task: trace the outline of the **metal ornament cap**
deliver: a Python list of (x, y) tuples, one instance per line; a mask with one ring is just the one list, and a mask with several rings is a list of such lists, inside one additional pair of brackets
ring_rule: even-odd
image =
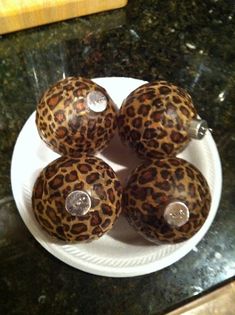
[(107, 104), (108, 104), (106, 96), (101, 92), (99, 91), (91, 91), (87, 96), (87, 105), (89, 109), (93, 112), (97, 113), (102, 112), (107, 108)]
[(65, 203), (65, 207), (68, 212), (72, 215), (75, 216), (79, 216), (84, 215), (90, 210), (91, 206), (91, 199), (88, 193), (84, 191), (78, 190), (71, 192), (66, 198)]
[(208, 125), (206, 121), (204, 120), (198, 119), (194, 119), (190, 122), (189, 126), (189, 130), (188, 131), (191, 138), (198, 139), (198, 140), (202, 139), (205, 135), (208, 129)]
[(180, 227), (186, 223), (189, 219), (189, 217), (190, 215), (188, 207), (182, 202), (177, 201), (169, 203), (165, 209), (164, 214), (164, 218), (168, 224), (174, 227)]

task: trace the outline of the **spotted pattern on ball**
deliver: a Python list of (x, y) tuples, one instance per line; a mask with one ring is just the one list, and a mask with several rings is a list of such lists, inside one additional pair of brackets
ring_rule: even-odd
[[(184, 241), (192, 237), (201, 227), (205, 221), (209, 212), (211, 201), (211, 197), (207, 181), (197, 168), (185, 160), (173, 157), (169, 157), (161, 160), (146, 161), (135, 169), (130, 178), (124, 191), (124, 199), (123, 203), (124, 211), (131, 225), (141, 234), (150, 241), (157, 243), (176, 243)], [(164, 220), (164, 211), (169, 203), (176, 201), (182, 202), (188, 207), (190, 216), (188, 221), (180, 227), (172, 227)]]
[(131, 93), (124, 101), (119, 112), (118, 123), (119, 134), (122, 141), (127, 144), (137, 152), (140, 156), (149, 157), (161, 158), (174, 155), (181, 151), (186, 147), (190, 140), (188, 129), (189, 122), (197, 116), (197, 114), (189, 94), (183, 89), (165, 81), (156, 81), (151, 83), (147, 83), (139, 87)]
[[(58, 82), (48, 89), (43, 95), (38, 104), (36, 114), (36, 123), (40, 137), (51, 149), (60, 154), (64, 155), (75, 156), (80, 153), (85, 153), (92, 154), (105, 148), (113, 136), (116, 126), (116, 110), (113, 102), (106, 90), (92, 81), (81, 77), (69, 77)], [(87, 105), (87, 95), (92, 91), (100, 92), (107, 98), (107, 106), (104, 111), (95, 113), (91, 111)]]
[[(90, 241), (98, 238), (111, 229), (121, 211), (121, 206), (122, 190), (121, 185), (116, 175), (109, 165), (100, 159), (89, 155), (84, 155), (77, 158), (61, 157), (51, 163), (45, 168), (41, 172), (36, 181), (34, 186), (32, 198), (33, 211), (38, 222), (49, 234), (59, 239), (69, 242), (86, 241)], [(65, 208), (65, 202), (66, 198), (71, 192), (77, 190), (83, 190), (89, 193), (91, 200), (91, 208), (87, 214), (75, 216), (70, 214)]]

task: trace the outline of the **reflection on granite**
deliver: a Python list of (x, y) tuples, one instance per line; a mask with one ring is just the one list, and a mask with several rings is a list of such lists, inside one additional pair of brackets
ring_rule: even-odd
[[(0, 40), (0, 150), (1, 154), (0, 173), (0, 209), (1, 283), (0, 290), (1, 302), (0, 310), (1, 314), (123, 314), (160, 314), (222, 283), (235, 275), (235, 196), (235, 123), (235, 48), (235, 7), (233, 1), (176, 1), (130, 0), (126, 8), (72, 20), (4, 36)], [(28, 117), (34, 109), (42, 91), (51, 83), (67, 75), (81, 75), (89, 77), (112, 76), (128, 76), (148, 80), (164, 78), (188, 89), (201, 116), (208, 120), (216, 140), (223, 164), (223, 191), (221, 203), (214, 223), (205, 237), (193, 251), (180, 261), (162, 271), (134, 278), (118, 279), (94, 276), (69, 267), (46, 252), (34, 239), (24, 225), (17, 211), (12, 196), (10, 182), (10, 166), (13, 147), (19, 131)]]

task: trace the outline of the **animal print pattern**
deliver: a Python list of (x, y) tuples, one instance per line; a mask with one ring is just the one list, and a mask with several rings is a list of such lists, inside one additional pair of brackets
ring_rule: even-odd
[[(35, 183), (32, 198), (32, 207), (36, 218), (40, 225), (51, 235), (59, 239), (69, 242), (89, 241), (97, 239), (112, 228), (121, 211), (121, 207), (122, 187), (116, 175), (110, 166), (100, 159), (96, 157), (87, 155), (81, 155), (75, 158), (61, 157), (54, 161), (42, 170)], [(80, 190), (87, 192), (91, 198), (91, 209), (85, 215), (75, 216), (70, 214), (65, 208), (65, 201), (70, 192)]]
[[(211, 197), (207, 181), (197, 168), (185, 160), (173, 157), (169, 157), (161, 160), (148, 160), (136, 168), (130, 177), (124, 192), (123, 210), (132, 226), (141, 234), (150, 241), (157, 243), (176, 243), (184, 241), (191, 237), (201, 228), (207, 217), (210, 209)], [(188, 207), (190, 215), (188, 221), (180, 227), (174, 227), (169, 225), (164, 218), (164, 211), (167, 205), (174, 201), (178, 201), (182, 202)]]
[[(112, 100), (105, 89), (90, 80), (80, 77), (69, 77), (58, 82), (48, 89), (43, 95), (37, 107), (36, 116), (36, 123), (40, 137), (54, 151), (62, 155), (76, 156), (80, 153), (85, 153), (92, 154), (105, 148), (113, 136), (116, 126), (116, 109)], [(97, 91), (102, 93), (107, 98), (107, 106), (105, 110), (101, 112), (94, 112), (89, 109), (86, 102), (88, 93), (92, 91)]]
[(142, 157), (161, 158), (174, 155), (181, 151), (186, 147), (190, 140), (188, 132), (189, 122), (194, 118), (196, 118), (197, 114), (189, 94), (183, 89), (165, 81), (157, 81), (145, 84), (139, 87), (131, 93), (124, 101), (119, 112), (118, 123), (119, 134), (122, 141), (127, 144)]

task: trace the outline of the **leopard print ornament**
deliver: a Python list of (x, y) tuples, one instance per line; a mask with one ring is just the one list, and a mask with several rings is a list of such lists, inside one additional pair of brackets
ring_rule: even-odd
[(110, 166), (100, 159), (96, 157), (87, 155), (82, 155), (75, 158), (71, 158), (63, 156), (52, 162), (42, 170), (35, 183), (32, 196), (32, 207), (36, 218), (39, 223), (47, 233), (56, 238), (68, 242), (72, 242), (91, 241), (97, 239), (110, 230), (121, 212), (121, 206), (122, 190), (121, 185), (116, 175)]
[(119, 134), (122, 142), (126, 143), (138, 153), (141, 157), (160, 158), (175, 155), (184, 149), (188, 144), (191, 138), (201, 139), (204, 135), (207, 129), (207, 123), (203, 120), (197, 119), (197, 113), (190, 96), (185, 90), (165, 81), (156, 81), (154, 82), (145, 84), (139, 87), (131, 93), (124, 101), (119, 111), (118, 124)]
[(37, 106), (36, 115), (36, 123), (40, 137), (52, 150), (62, 155), (75, 156), (81, 153), (85, 153), (92, 154), (105, 148), (113, 137), (116, 126), (116, 117), (117, 115), (115, 106), (112, 100), (104, 88), (92, 81), (81, 77), (69, 77), (58, 82), (51, 87), (44, 93)]
[(184, 241), (192, 237), (201, 227), (204, 223), (208, 215), (211, 202), (211, 197), (209, 188), (206, 180), (199, 170), (191, 164), (183, 159), (173, 157), (169, 157), (161, 160), (148, 160), (136, 168), (130, 177), (124, 192), (124, 204), (123, 202), (124, 211), (130, 224), (145, 238), (155, 243), (176, 243)]

